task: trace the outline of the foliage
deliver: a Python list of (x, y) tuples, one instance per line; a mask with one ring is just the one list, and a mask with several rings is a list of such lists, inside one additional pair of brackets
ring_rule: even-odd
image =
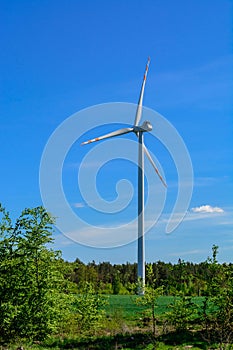
[(62, 290), (65, 285), (64, 276), (57, 270), (57, 262), (60, 257), (59, 253), (48, 249), (46, 245), (52, 241), (51, 235), (53, 220), (49, 214), (41, 206), (33, 209), (25, 209), (17, 220), (15, 224), (12, 223), (8, 212), (1, 206), (0, 211), (2, 216), (0, 224), (0, 338), (5, 339), (12, 339), (18, 337), (22, 337), (36, 339), (42, 339), (52, 332), (54, 332), (63, 313), (63, 305), (67, 302)]
[(137, 304), (145, 305), (149, 310), (149, 314), (152, 321), (152, 333), (155, 338), (156, 335), (156, 323), (155, 308), (157, 307), (157, 303), (158, 299), (163, 293), (163, 287), (155, 287), (156, 283), (156, 281), (153, 277), (153, 273), (152, 264), (148, 264), (150, 265), (147, 265), (147, 276), (148, 280), (144, 288), (144, 295), (136, 299)]
[(190, 326), (194, 323), (197, 318), (198, 308), (197, 306), (191, 297), (183, 296), (174, 299), (174, 301), (170, 306), (170, 310), (171, 311), (167, 312), (166, 317), (172, 325), (174, 325), (177, 331), (181, 332), (185, 330), (188, 330)]
[(100, 327), (105, 314), (103, 307), (107, 303), (107, 299), (100, 295), (96, 294), (93, 286), (90, 282), (86, 282), (83, 286), (81, 293), (76, 296), (74, 300), (75, 318), (77, 322), (78, 330), (81, 333), (88, 333), (91, 331), (92, 336)]
[(208, 293), (203, 302), (199, 315), (204, 328), (203, 336), (211, 341), (214, 340), (220, 343), (222, 348), (227, 344), (233, 342), (233, 270), (231, 265), (225, 264), (222, 265), (218, 264), (217, 259), (218, 247), (214, 245), (212, 249), (213, 254), (212, 259), (209, 258), (206, 263), (209, 264), (209, 269), (211, 272), (208, 282)]
[[(96, 336), (92, 336), (91, 332), (81, 335), (77, 332), (72, 334), (67, 333), (52, 335), (44, 341), (32, 343), (27, 345), (21, 342), (14, 346), (2, 347), (2, 350), (14, 350), (21, 346), (26, 350), (61, 349), (77, 349), (81, 350), (92, 349), (104, 350), (121, 349), (144, 349), (151, 344), (149, 347), (159, 349), (196, 349), (221, 349), (218, 344), (210, 340), (209, 343), (204, 339), (200, 331), (197, 331), (193, 328), (188, 331), (179, 332), (168, 328), (167, 333), (163, 333), (160, 323), (157, 323), (157, 327), (161, 334), (156, 337), (155, 341), (152, 341), (151, 332), (148, 332), (148, 327), (138, 329), (138, 321), (145, 306), (135, 304), (135, 300), (139, 296), (121, 295), (111, 295), (109, 298), (109, 305), (103, 306), (106, 311), (107, 320), (111, 319), (111, 327), (115, 324), (115, 328), (109, 328), (107, 322), (103, 319), (103, 327), (97, 331)], [(158, 307), (155, 309), (157, 317), (167, 311), (167, 307), (175, 297), (162, 296), (157, 301)], [(195, 303), (200, 306), (203, 301), (203, 297), (194, 298)], [(230, 350), (232, 347), (229, 343), (225, 348)], [(67, 321), (67, 328), (71, 327), (69, 321)]]
[[(85, 264), (78, 259), (74, 262), (70, 262), (70, 271), (66, 276), (68, 279), (76, 284), (78, 289), (85, 282), (91, 282), (99, 293), (108, 294), (133, 294), (137, 293), (137, 265), (128, 263), (120, 265), (121, 264), (112, 264), (108, 262), (101, 262), (97, 264), (93, 261), (91, 263)], [(196, 264), (189, 262), (185, 262), (179, 259), (177, 264), (166, 263), (159, 261), (152, 263), (154, 286), (155, 288), (162, 287), (165, 295), (177, 295), (177, 293), (187, 296), (204, 296), (208, 295), (208, 282), (212, 276), (211, 265), (209, 262), (203, 262)], [(146, 278), (149, 284), (150, 282), (147, 275), (148, 271), (146, 267)], [(233, 264), (229, 264), (231, 269), (233, 268)]]

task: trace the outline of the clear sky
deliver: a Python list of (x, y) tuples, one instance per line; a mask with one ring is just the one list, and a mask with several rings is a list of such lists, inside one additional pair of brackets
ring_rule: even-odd
[[(83, 261), (109, 261), (113, 263), (134, 262), (137, 257), (136, 242), (124, 242), (114, 249), (109, 242), (108, 248), (87, 247), (91, 226), (116, 227), (131, 221), (127, 228), (116, 229), (116, 236), (126, 235), (130, 231), (129, 241), (137, 237), (135, 218), (137, 199), (137, 168), (134, 160), (117, 159), (119, 150), (119, 158), (137, 157), (137, 150), (134, 135), (127, 135), (113, 140), (87, 146), (79, 146), (82, 141), (133, 123), (134, 119), (129, 103), (137, 103), (148, 54), (151, 60), (145, 92), (144, 105), (163, 116), (177, 131), (184, 142), (191, 157), (194, 176), (193, 194), (183, 221), (171, 234), (166, 234), (166, 226), (180, 188), (173, 156), (166, 149), (166, 142), (175, 141), (174, 134), (166, 135), (165, 147), (154, 135), (145, 135), (146, 145), (152, 152), (166, 178), (168, 186), (166, 193), (146, 162), (150, 178), (146, 182), (146, 197), (154, 190), (155, 197), (154, 206), (148, 201), (146, 225), (153, 221), (156, 214), (157, 223), (146, 233), (146, 261), (160, 260), (176, 262), (179, 258), (196, 262), (205, 260), (214, 244), (219, 245), (219, 260), (229, 262), (233, 260), (233, 227), (232, 130), (232, 0), (177, 0), (116, 1), (12, 0), (0, 0), (1, 21), (0, 25), (1, 59), (0, 72), (1, 164), (0, 201), (16, 218), (25, 207), (42, 205), (39, 182), (39, 172), (42, 153), (53, 132), (72, 115), (78, 116), (79, 124), (71, 132), (67, 131), (64, 138), (77, 136), (65, 158), (62, 171), (63, 188), (67, 202), (73, 213), (89, 223), (89, 229), (77, 225), (77, 231), (86, 238), (79, 244), (69, 239), (56, 228), (54, 233), (55, 243), (54, 247), (62, 251), (64, 259), (73, 261), (77, 257)], [(91, 189), (88, 176), (96, 173), (96, 186), (102, 199), (113, 202), (117, 197), (116, 186), (119, 180), (128, 179), (122, 184), (122, 202), (125, 208), (110, 214), (105, 201), (104, 213), (98, 210), (102, 203)], [(118, 118), (114, 104), (109, 120), (110, 125), (103, 126), (101, 111), (106, 114), (109, 106), (93, 107), (93, 116), (89, 127), (85, 112), (76, 113), (89, 107), (114, 102), (123, 102), (130, 111), (124, 121), (124, 112)], [(85, 170), (83, 184), (78, 183), (79, 170)], [(156, 116), (151, 119), (156, 134)], [(81, 165), (84, 157), (92, 155)], [(102, 165), (99, 172), (95, 169)]]

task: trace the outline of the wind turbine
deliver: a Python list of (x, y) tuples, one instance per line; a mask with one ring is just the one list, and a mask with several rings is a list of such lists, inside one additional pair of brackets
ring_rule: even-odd
[(138, 276), (138, 281), (140, 282), (141, 286), (139, 293), (144, 294), (145, 276), (145, 258), (144, 235), (144, 152), (165, 187), (168, 187), (159, 172), (148, 150), (144, 144), (144, 132), (150, 132), (152, 129), (152, 124), (148, 121), (144, 121), (140, 127), (139, 124), (142, 114), (142, 107), (144, 92), (147, 76), (150, 60), (149, 56), (148, 58), (142, 84), (138, 103), (136, 113), (134, 124), (132, 127), (124, 128), (109, 133), (87, 141), (81, 144), (84, 145), (105, 139), (133, 132), (135, 133), (138, 139), (138, 270), (137, 268)]

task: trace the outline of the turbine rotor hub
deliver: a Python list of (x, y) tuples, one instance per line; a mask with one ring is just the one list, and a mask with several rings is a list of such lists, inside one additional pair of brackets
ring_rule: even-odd
[(151, 125), (150, 121), (144, 121), (142, 125), (140, 126), (138, 126), (134, 127), (134, 132), (150, 132), (152, 129), (152, 123)]

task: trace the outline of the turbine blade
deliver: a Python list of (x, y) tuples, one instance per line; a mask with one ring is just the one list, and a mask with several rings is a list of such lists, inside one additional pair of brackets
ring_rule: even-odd
[(135, 129), (131, 127), (132, 128), (123, 128), (112, 132), (98, 137), (84, 142), (81, 144), (83, 145), (98, 141), (109, 138), (125, 134), (132, 132)]
[(142, 112), (142, 107), (144, 92), (146, 81), (148, 69), (149, 69), (150, 57), (148, 57), (148, 61), (147, 62), (145, 71), (141, 88), (138, 104), (135, 119), (134, 126), (138, 126), (139, 123), (141, 118)]
[(159, 172), (159, 171), (154, 162), (148, 150), (144, 144), (144, 150), (149, 160), (153, 167), (160, 179), (164, 186), (167, 187), (167, 185)]

